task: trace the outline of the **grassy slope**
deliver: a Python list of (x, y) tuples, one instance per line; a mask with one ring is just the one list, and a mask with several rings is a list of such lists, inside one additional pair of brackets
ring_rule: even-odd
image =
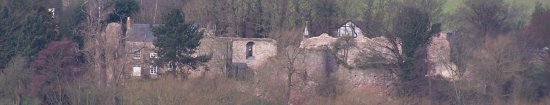
[[(529, 11), (533, 11), (535, 6), (536, 6), (537, 1), (539, 3), (541, 3), (546, 6), (550, 6), (550, 0), (505, 0), (512, 5), (523, 6), (527, 7)], [(464, 0), (447, 0), (447, 1), (443, 6), (443, 12), (446, 13), (451, 14), (455, 12), (455, 11), (463, 5), (464, 5)]]
[[(346, 18), (353, 18), (360, 19), (363, 17), (362, 16), (357, 14), (363, 14), (363, 9), (366, 8), (366, 1), (362, 0), (343, 0), (340, 2), (338, 2), (338, 5), (347, 7), (345, 11), (349, 12), (347, 13), (340, 14), (346, 16), (350, 16), (348, 17), (343, 17)], [(504, 0), (511, 4), (515, 6), (522, 6), (527, 7), (528, 12), (529, 11), (533, 11), (535, 6), (537, 2), (539, 2), (547, 6), (550, 6), (550, 0)], [(443, 5), (443, 12), (447, 14), (451, 14), (455, 13), (455, 11), (464, 5), (464, 0), (443, 0), (441, 1), (446, 1)]]
[[(517, 7), (522, 7), (523, 9), (518, 11), (525, 11), (517, 18), (516, 18), (528, 23), (530, 21), (531, 15), (534, 10), (537, 3), (541, 3), (544, 6), (546, 6), (550, 7), (550, 0), (505, 0), (510, 6)], [(444, 3), (442, 9), (443, 13), (446, 14), (450, 15), (451, 14), (455, 14), (457, 10), (464, 6), (464, 1), (466, 0), (446, 0), (448, 1)], [(449, 26), (449, 24), (444, 22), (445, 26), (444, 30), (451, 30), (453, 29), (452, 27), (454, 26)]]
[(445, 4), (443, 4), (443, 12), (446, 13), (454, 13), (456, 10), (457, 9), (462, 5), (463, 5), (463, 0), (447, 0)]

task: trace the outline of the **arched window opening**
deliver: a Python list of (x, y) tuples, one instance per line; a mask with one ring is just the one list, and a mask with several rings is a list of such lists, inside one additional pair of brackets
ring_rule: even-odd
[(246, 59), (250, 60), (253, 59), (254, 59), (253, 53), (254, 43), (255, 42), (248, 42), (246, 45)]

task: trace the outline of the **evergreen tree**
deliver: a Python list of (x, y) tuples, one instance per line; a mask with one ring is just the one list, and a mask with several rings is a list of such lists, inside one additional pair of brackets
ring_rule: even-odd
[(198, 31), (199, 26), (195, 23), (191, 22), (185, 23), (185, 17), (181, 10), (175, 9), (170, 11), (162, 17), (162, 25), (153, 28), (153, 33), (156, 38), (154, 41), (154, 45), (158, 48), (156, 52), (157, 52), (159, 57), (158, 62), (159, 65), (164, 65), (168, 64), (172, 66), (170, 68), (175, 69), (177, 65), (178, 67), (189, 66), (195, 68), (200, 64), (209, 60), (210, 56), (205, 55), (197, 56), (192, 56), (196, 51), (198, 46), (200, 45), (200, 41), (203, 37), (203, 33)]
[(65, 38), (69, 38), (76, 42), (80, 48), (82, 48), (84, 43), (84, 35), (82, 31), (83, 30), (85, 25), (81, 25), (85, 20), (87, 18), (85, 12), (81, 12), (85, 10), (83, 5), (84, 3), (83, 1), (79, 1), (76, 3), (74, 3), (67, 7), (62, 10), (60, 15), (57, 17), (59, 29), (59, 34), (60, 36)]
[[(335, 0), (321, 0), (314, 2), (313, 13), (311, 18), (313, 22), (312, 24), (318, 24), (313, 26), (318, 26), (316, 27), (311, 27), (322, 31), (322, 33), (326, 33), (330, 34), (331, 30), (334, 28), (336, 24), (342, 24), (340, 23), (335, 23), (338, 21), (334, 21), (338, 18), (337, 15), (338, 15), (337, 11), (339, 10), (337, 6), (337, 4)], [(315, 37), (316, 36), (322, 34), (320, 33), (313, 33)]]
[(34, 58), (34, 55), (43, 48), (45, 44), (52, 40), (59, 39), (59, 36), (57, 35), (55, 22), (54, 22), (50, 12), (48, 12), (46, 8), (40, 7), (30, 10), (16, 10), (12, 8), (24, 8), (22, 7), (7, 7), (0, 10), (0, 64), (0, 68), (4, 68), (7, 62), (10, 61), (12, 57), (16, 55), (20, 55), (26, 57)]
[(125, 22), (125, 18), (133, 15), (138, 12), (140, 8), (138, 2), (134, 0), (115, 0), (113, 4), (114, 6), (114, 10), (112, 14), (109, 14), (109, 21), (114, 22)]
[(403, 92), (406, 93), (416, 92), (419, 88), (425, 81), (425, 76), (427, 73), (427, 62), (424, 60), (427, 59), (427, 46), (430, 42), (432, 37), (441, 31), (441, 24), (438, 23), (432, 24), (432, 18), (428, 11), (424, 11), (415, 6), (410, 7), (405, 7), (400, 10), (397, 15), (395, 19), (395, 23), (393, 26), (394, 31), (396, 32), (395, 35), (388, 35), (389, 41), (394, 45), (400, 45), (402, 53), (400, 54), (398, 49), (394, 49), (393, 52), (396, 53), (398, 61), (397, 60), (398, 71), (395, 71), (400, 80), (403, 86)]

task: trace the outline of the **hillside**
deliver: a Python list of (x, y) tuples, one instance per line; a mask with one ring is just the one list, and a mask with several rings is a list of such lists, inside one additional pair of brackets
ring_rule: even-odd
[(0, 105), (550, 105), (550, 0), (0, 0)]

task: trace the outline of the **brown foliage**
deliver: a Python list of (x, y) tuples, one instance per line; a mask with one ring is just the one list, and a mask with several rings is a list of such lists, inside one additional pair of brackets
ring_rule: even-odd
[(74, 42), (67, 40), (63, 40), (65, 41), (57, 41), (47, 44), (45, 49), (41, 51), (37, 54), (37, 58), (36, 60), (32, 62), (32, 68), (35, 69), (38, 74), (47, 74), (54, 71), (50, 71), (52, 70), (61, 70), (61, 72), (65, 73), (76, 72), (77, 70), (75, 68), (78, 63), (78, 61), (76, 61), (76, 46)]
[(547, 20), (550, 19), (550, 10), (539, 7), (533, 14), (532, 16), (533, 16), (530, 24), (525, 30), (527, 38), (528, 42), (529, 40), (529, 45), (536, 48), (541, 48), (546, 46), (550, 46), (550, 21)]
[(484, 44), (473, 53), (473, 57), (470, 62), (471, 67), (472, 65), (471, 71), (469, 71), (471, 77), (474, 77), (473, 81), (476, 81), (477, 89), (477, 93), (491, 96), (493, 102), (503, 102), (510, 99), (514, 91), (513, 89), (518, 87), (516, 82), (515, 84), (515, 80), (519, 78), (519, 73), (525, 70), (525, 66), (524, 55), (516, 37), (507, 35), (509, 36), (501, 36), (494, 38), (488, 38)]
[(76, 58), (77, 54), (76, 50), (76, 46), (74, 42), (66, 40), (61, 41), (55, 41), (50, 43), (46, 45), (46, 48), (42, 50), (37, 54), (37, 58), (31, 63), (31, 67), (33, 71), (30, 82), (29, 86), (29, 90), (27, 94), (32, 96), (39, 95), (42, 99), (44, 103), (51, 104), (60, 104), (68, 102), (66, 99), (68, 98), (63, 92), (62, 86), (75, 77), (79, 76), (82, 71), (79, 67), (79, 63)]

